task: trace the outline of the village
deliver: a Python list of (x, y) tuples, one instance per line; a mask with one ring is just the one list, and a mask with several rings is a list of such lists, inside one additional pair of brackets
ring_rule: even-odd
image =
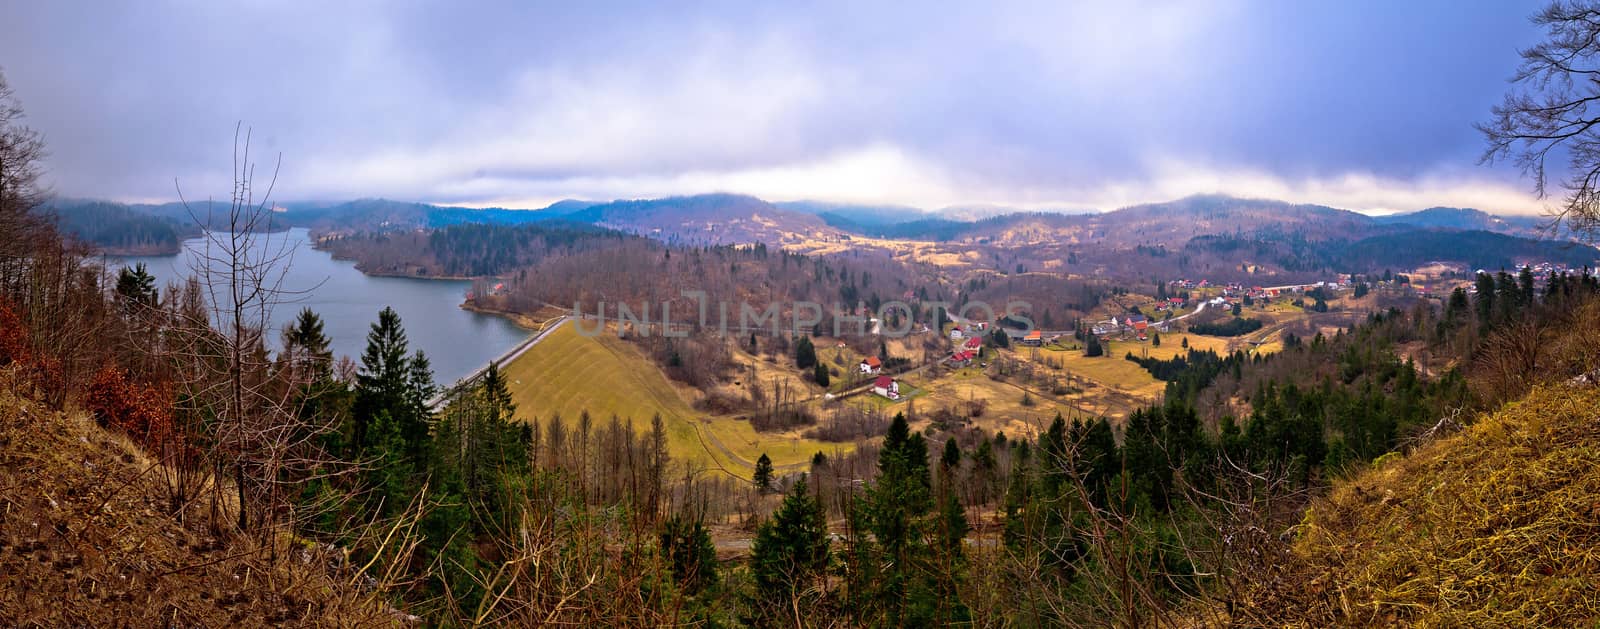
[[(919, 399), (938, 405), (972, 406), (973, 399), (987, 401), (988, 423), (997, 429), (1029, 430), (1043, 416), (1055, 413), (1117, 417), (1157, 399), (1164, 384), (1123, 356), (1171, 358), (1189, 351), (1268, 353), (1282, 349), (1284, 336), (1331, 334), (1387, 304), (1424, 299), (1441, 300), (1457, 287), (1471, 290), (1471, 276), (1466, 269), (1444, 267), (1403, 273), (1363, 275), (1339, 274), (1327, 280), (1284, 285), (1248, 285), (1236, 282), (1214, 283), (1206, 279), (1176, 279), (1161, 284), (1155, 295), (1127, 294), (1111, 299), (1068, 329), (1025, 329), (1004, 318), (983, 321), (951, 316), (940, 331), (942, 349), (936, 358), (916, 364), (901, 360), (898, 369), (886, 369), (883, 356), (865, 356), (850, 365), (853, 376), (831, 388), (825, 399), (839, 402), (865, 395), (878, 401), (856, 400), (856, 405), (884, 412), (897, 404), (913, 408)], [(1201, 334), (1210, 329), (1198, 323), (1237, 320), (1259, 325), (1237, 335)], [(1566, 271), (1557, 265), (1530, 263), (1540, 276)]]

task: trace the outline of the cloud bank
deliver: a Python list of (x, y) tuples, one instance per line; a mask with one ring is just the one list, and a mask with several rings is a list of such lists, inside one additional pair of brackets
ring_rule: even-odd
[(537, 206), (562, 198), (609, 199), (730, 190), (777, 200), (813, 199), (922, 206), (997, 204), (1031, 208), (1110, 208), (1201, 193), (1228, 193), (1383, 212), (1452, 204), (1502, 212), (1534, 212), (1543, 207), (1514, 172), (1475, 165), (1482, 143), (1471, 127), (1503, 93), (1519, 48), (1538, 40), (1519, 5), (1355, 2), (1323, 5), (1218, 0), (1212, 3), (1156, 3), (1136, 10), (1064, 3), (887, 7), (842, 3), (803, 6), (472, 3), (170, 4), (40, 3), (8, 6), (0, 23), (0, 65), (50, 145), (52, 183), (59, 194), (141, 200), (172, 198), (175, 178), (188, 191), (226, 190), (233, 125), (241, 120), (254, 129), (257, 154), (284, 155), (278, 195), (296, 199), (377, 196), (469, 205)]

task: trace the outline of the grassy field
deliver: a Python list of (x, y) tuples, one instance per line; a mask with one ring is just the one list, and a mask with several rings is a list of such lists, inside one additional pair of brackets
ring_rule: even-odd
[(613, 336), (584, 337), (567, 324), (504, 368), (520, 418), (546, 421), (558, 411), (571, 427), (586, 409), (599, 425), (614, 414), (632, 423), (636, 430), (648, 431), (652, 416), (659, 412), (666, 424), (672, 456), (724, 469), (743, 478), (748, 476), (753, 462), (765, 451), (779, 467), (807, 464), (815, 451), (834, 452), (839, 445), (757, 432), (747, 422), (729, 417), (707, 417), (695, 411), (660, 370), (636, 348)]
[[(1032, 434), (1044, 428), (1058, 411), (1065, 417), (1072, 417), (1079, 412), (1074, 405), (1055, 402), (1042, 392), (1032, 394), (1033, 406), (1024, 406), (1021, 402), (1027, 390), (1009, 382), (998, 382), (985, 375), (978, 368), (965, 368), (946, 373), (931, 381), (917, 383), (927, 392), (915, 398), (915, 403), (920, 412), (926, 413), (938, 408), (961, 408), (970, 401), (981, 400), (986, 405), (983, 416), (974, 420), (975, 424), (989, 431), (1003, 431), (1008, 435)], [(1086, 409), (1093, 409), (1087, 405), (1082, 405)]]

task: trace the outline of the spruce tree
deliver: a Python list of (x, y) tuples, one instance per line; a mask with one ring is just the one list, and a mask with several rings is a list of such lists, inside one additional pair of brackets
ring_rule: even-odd
[(361, 358), (361, 367), (357, 379), (352, 442), (358, 448), (372, 446), (376, 442), (368, 435), (371, 424), (380, 413), (388, 413), (392, 422), (405, 406), (410, 366), (407, 356), (408, 343), (397, 313), (386, 307), (379, 314), (378, 321), (372, 325), (367, 338), (368, 344)]
[(767, 454), (763, 452), (758, 459), (755, 465), (752, 479), (754, 484), (761, 493), (766, 493), (770, 491), (772, 487), (773, 473), (773, 466), (771, 460)]
[(1479, 273), (1476, 277), (1475, 286), (1476, 290), (1475, 299), (1476, 312), (1480, 327), (1486, 329), (1492, 326), (1495, 312), (1495, 285), (1494, 278), (1486, 273)]
[(295, 372), (312, 381), (318, 381), (332, 376), (332, 353), (330, 348), (331, 342), (324, 332), (324, 324), (319, 315), (309, 308), (303, 308), (284, 333), (284, 341), (285, 351), (290, 354)]
[(893, 626), (927, 625), (939, 606), (931, 578), (937, 571), (933, 569), (928, 537), (933, 532), (929, 518), (933, 509), (926, 443), (920, 433), (911, 433), (903, 413), (897, 413), (885, 438), (879, 457), (879, 477), (867, 491), (867, 524), (881, 550), (883, 570), (876, 583), (874, 598), (884, 623)]
[(825, 363), (818, 361), (815, 366), (813, 376), (814, 381), (819, 385), (823, 387), (828, 387), (830, 383), (830, 375), (827, 367)]
[(116, 286), (116, 292), (125, 314), (145, 309), (153, 308), (158, 302), (158, 291), (155, 285), (155, 278), (148, 273), (146, 264), (138, 263), (134, 268), (121, 268)]
[(810, 368), (818, 363), (814, 346), (809, 337), (802, 336), (796, 344), (796, 366), (801, 369)]
[(675, 514), (663, 523), (658, 536), (663, 554), (667, 557), (674, 579), (684, 593), (692, 595), (717, 582), (717, 560), (713, 543), (703, 521)]
[(753, 624), (766, 624), (780, 618), (788, 619), (800, 595), (810, 589), (810, 582), (827, 567), (830, 543), (827, 533), (825, 515), (821, 505), (809, 491), (806, 481), (802, 476), (770, 519), (759, 527), (752, 545), (751, 570), (755, 586), (755, 607), (763, 620)]

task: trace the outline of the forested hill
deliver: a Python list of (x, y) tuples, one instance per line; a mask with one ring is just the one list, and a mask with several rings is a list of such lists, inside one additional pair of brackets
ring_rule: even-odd
[(109, 254), (142, 255), (178, 253), (183, 240), (199, 234), (199, 229), (193, 222), (138, 209), (122, 204), (94, 201), (58, 201), (44, 211), (53, 216), (62, 231)]
[[(1207, 195), (1095, 214), (1013, 213), (968, 222), (906, 209), (809, 203), (776, 205), (745, 195), (710, 194), (601, 203), (567, 200), (536, 210), (462, 208), (374, 199), (340, 202), (283, 203), (273, 215), (274, 226), (304, 226), (320, 237), (381, 236), (469, 224), (524, 225), (555, 221), (614, 229), (671, 244), (693, 246), (761, 243), (807, 252), (857, 251), (872, 247), (893, 255), (928, 242), (954, 260), (986, 260), (1002, 271), (1061, 267), (1071, 272), (1115, 276), (1211, 274), (1215, 281), (1248, 266), (1251, 274), (1280, 275), (1367, 272), (1384, 268), (1412, 268), (1438, 261), (1482, 269), (1512, 268), (1528, 261), (1562, 263), (1575, 269), (1596, 263), (1600, 250), (1563, 240), (1540, 240), (1526, 218), (1501, 218), (1473, 210), (1436, 208), (1412, 214), (1375, 217), (1329, 207)], [(67, 230), (112, 252), (171, 252), (193, 221), (180, 205), (132, 206), (99, 202), (58, 203), (57, 212)], [(377, 272), (464, 275), (491, 274), (515, 262), (513, 255), (481, 249), (473, 255), (456, 246), (457, 253), (431, 252), (453, 258), (451, 262), (429, 258), (422, 248), (394, 250), (395, 255), (363, 266)], [(358, 257), (357, 247), (348, 247), (345, 256)]]
[(1514, 269), (1529, 260), (1559, 263), (1572, 268), (1593, 267), (1600, 258), (1600, 249), (1574, 242), (1556, 242), (1482, 231), (1464, 231), (1409, 228), (1354, 240), (1334, 240), (1312, 241), (1301, 237), (1269, 234), (1227, 234), (1195, 236), (1182, 249), (1188, 255), (1244, 259), (1292, 271), (1335, 269), (1409, 268), (1430, 262), (1448, 262), (1486, 270)]
[(538, 263), (549, 257), (599, 249), (610, 249), (629, 241), (643, 241), (641, 237), (582, 223), (554, 220), (520, 224), (460, 223), (428, 231), (379, 231), (325, 236), (316, 245), (331, 252), (336, 258), (356, 261), (358, 269), (368, 274), (432, 277), (479, 277), (499, 275), (519, 267)]

